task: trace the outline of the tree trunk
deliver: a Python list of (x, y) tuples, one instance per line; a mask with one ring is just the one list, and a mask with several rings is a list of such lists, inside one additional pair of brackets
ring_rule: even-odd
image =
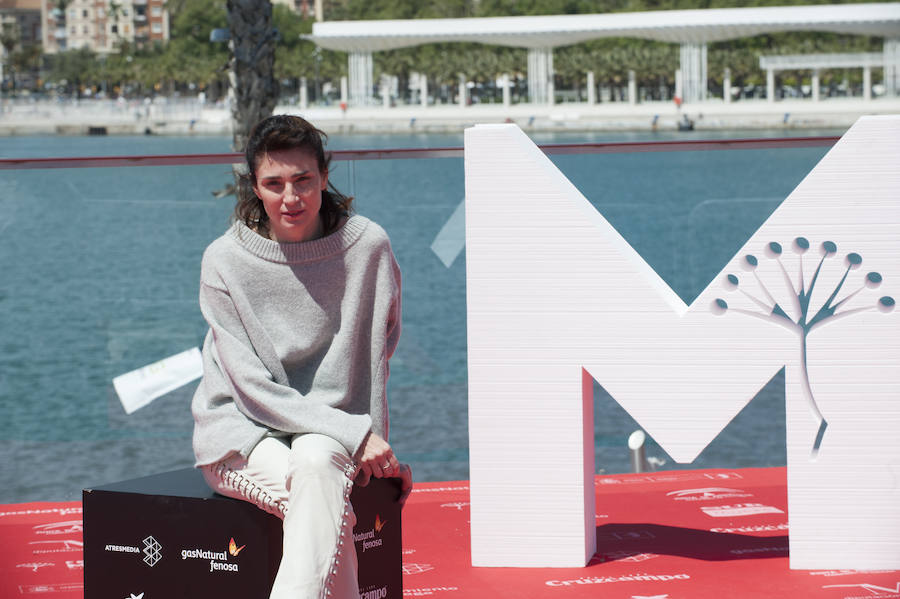
[(229, 45), (231, 51), (230, 74), (230, 83), (233, 94), (231, 107), (233, 134), (233, 147), (235, 151), (243, 151), (252, 126), (260, 120), (271, 115), (277, 100), (278, 86), (273, 74), (276, 33), (272, 26), (272, 6), (270, 0), (227, 0), (228, 19), (231, 38)]

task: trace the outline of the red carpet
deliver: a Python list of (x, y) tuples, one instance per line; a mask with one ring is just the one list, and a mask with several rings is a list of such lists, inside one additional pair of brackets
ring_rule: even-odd
[(82, 525), (82, 511), (80, 502), (35, 503), (0, 505), (0, 597), (7, 599), (26, 597), (54, 599), (82, 598), (83, 592)]
[[(793, 571), (789, 570), (785, 468), (662, 472), (653, 474), (600, 476), (596, 478), (598, 554), (587, 568), (557, 569), (472, 568), (469, 564), (468, 491), (467, 482), (419, 483), (404, 512), (404, 597), (435, 597), (439, 599), (604, 597), (628, 599), (797, 598), (852, 599), (861, 598), (900, 599), (900, 571), (859, 572), (848, 570), (820, 571)], [(76, 503), (37, 503), (0, 506), (0, 598), (82, 598), (81, 506)]]

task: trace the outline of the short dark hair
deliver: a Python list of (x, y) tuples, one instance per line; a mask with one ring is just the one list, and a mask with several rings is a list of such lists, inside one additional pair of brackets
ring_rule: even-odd
[[(234, 217), (264, 236), (269, 234), (269, 220), (262, 203), (253, 190), (256, 180), (256, 170), (262, 157), (271, 152), (298, 148), (308, 151), (315, 157), (320, 173), (328, 173), (332, 155), (323, 149), (328, 136), (300, 116), (282, 115), (273, 115), (257, 123), (252, 129), (244, 152), (248, 171), (240, 177)], [(324, 231), (326, 235), (334, 231), (344, 217), (350, 216), (353, 198), (342, 194), (329, 182), (327, 189), (322, 191), (322, 199), (320, 211)]]

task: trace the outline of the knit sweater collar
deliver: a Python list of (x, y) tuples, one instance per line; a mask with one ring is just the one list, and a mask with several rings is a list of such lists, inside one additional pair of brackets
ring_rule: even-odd
[(364, 216), (352, 215), (338, 230), (324, 237), (312, 241), (283, 243), (265, 238), (248, 227), (241, 221), (235, 221), (228, 234), (242, 247), (254, 255), (268, 261), (280, 263), (298, 263), (318, 260), (344, 251), (356, 242), (365, 230), (369, 222)]

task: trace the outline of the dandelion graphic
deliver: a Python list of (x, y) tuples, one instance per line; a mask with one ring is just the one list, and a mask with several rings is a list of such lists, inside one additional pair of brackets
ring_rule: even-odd
[(866, 306), (851, 308), (847, 306), (848, 302), (866, 289), (876, 289), (882, 284), (882, 276), (877, 272), (868, 272), (856, 289), (848, 292), (841, 299), (837, 298), (853, 270), (858, 270), (863, 258), (856, 252), (847, 253), (844, 260), (845, 272), (827, 300), (815, 313), (811, 312), (810, 300), (826, 260), (837, 256), (837, 246), (832, 240), (821, 243), (821, 256), (807, 288), (803, 267), (804, 258), (811, 245), (805, 237), (797, 237), (792, 244), (792, 251), (799, 255), (799, 265), (795, 283), (782, 261), (783, 248), (779, 243), (771, 242), (766, 247), (766, 255), (778, 263), (792, 304), (792, 312), (799, 315), (796, 320), (792, 319), (761, 280), (757, 271), (759, 262), (756, 256), (748, 254), (743, 257), (743, 266), (753, 274), (762, 297), (747, 292), (736, 274), (727, 274), (725, 286), (729, 292), (738, 291), (748, 298), (758, 307), (760, 311), (730, 308), (724, 299), (718, 297), (713, 303), (712, 309), (717, 315), (732, 312), (744, 314), (779, 324), (797, 332), (801, 340), (801, 369), (803, 376), (803, 387), (810, 411), (819, 427), (810, 457), (816, 459), (828, 424), (820, 410), (811, 389), (807, 364), (807, 338), (810, 332), (825, 324), (856, 313), (876, 309), (886, 312), (892, 311), (896, 302), (891, 296), (883, 296)]

